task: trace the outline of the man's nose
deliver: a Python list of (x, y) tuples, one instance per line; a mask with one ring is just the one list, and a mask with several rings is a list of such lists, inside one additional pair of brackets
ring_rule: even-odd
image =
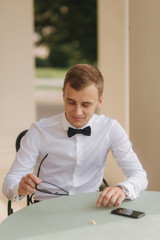
[(82, 110), (81, 106), (77, 106), (79, 105), (75, 106), (75, 114), (77, 115), (81, 115), (82, 111)]

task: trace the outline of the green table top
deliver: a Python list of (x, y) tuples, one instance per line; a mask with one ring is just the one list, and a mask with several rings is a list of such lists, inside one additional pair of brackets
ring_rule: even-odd
[[(117, 239), (115, 240), (127, 239), (145, 240), (149, 239), (160, 240), (160, 192), (152, 192), (146, 191), (140, 195), (140, 197), (133, 201), (125, 200), (121, 205), (121, 207), (142, 211), (146, 213), (144, 217), (137, 219), (119, 216), (111, 214), (112, 208), (102, 207), (96, 207), (96, 202), (100, 193), (81, 194), (67, 197), (61, 197), (48, 200), (38, 203), (22, 209), (11, 215), (0, 224), (0, 236), (2, 240), (11, 239), (27, 239), (42, 240), (40, 239), (77, 240), (79, 239), (84, 240), (105, 239), (112, 240)], [(93, 225), (88, 222), (95, 219), (96, 225)]]

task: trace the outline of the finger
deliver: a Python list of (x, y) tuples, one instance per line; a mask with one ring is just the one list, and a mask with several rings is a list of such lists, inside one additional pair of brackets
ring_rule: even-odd
[[(97, 207), (98, 206), (102, 205), (103, 200), (105, 196), (109, 190), (109, 189), (107, 186), (102, 192), (99, 197), (96, 203)], [(107, 202), (107, 199), (106, 200)]]
[(121, 189), (121, 188), (114, 187), (112, 190), (112, 195), (107, 204), (108, 207), (114, 206), (117, 207), (120, 205), (125, 198), (125, 194), (124, 193)]
[(31, 194), (35, 192), (35, 185), (38, 184), (36, 185), (40, 184), (41, 180), (32, 173), (31, 173), (26, 176), (22, 177), (22, 178), (19, 184), (19, 190), (18, 188), (19, 195), (24, 195)]
[(125, 198), (124, 196), (120, 195), (117, 199), (117, 200), (114, 205), (116, 207), (118, 207), (122, 202)]
[[(107, 204), (105, 204), (109, 207), (115, 206), (115, 203), (116, 205), (118, 198), (119, 200), (119, 195), (115, 193), (115, 194), (112, 195), (109, 200)], [(105, 205), (104, 204), (104, 206), (105, 206)]]
[(33, 188), (35, 188), (35, 183), (32, 179), (28, 177), (28, 175), (24, 177), (23, 177), (20, 183), (23, 187), (25, 190), (27, 185), (28, 187), (28, 185)]
[(27, 191), (34, 192), (35, 192), (35, 187), (37, 183), (37, 185), (40, 184), (41, 180), (42, 179), (40, 179), (36, 176), (33, 174), (31, 173), (29, 174), (25, 177), (24, 178), (24, 183), (27, 185), (24, 185), (24, 187)]
[(108, 187), (103, 190), (98, 199), (96, 205), (98, 206), (103, 205), (101, 206), (106, 206), (110, 207), (114, 205), (115, 206), (119, 206), (124, 199), (125, 199), (125, 195), (123, 191), (120, 189), (122, 188), (120, 188), (116, 186), (117, 187)]
[(24, 183), (22, 187), (22, 188), (26, 195), (27, 194), (31, 194), (35, 192), (35, 188), (32, 187), (28, 184)]
[(108, 207), (112, 206), (113, 202), (115, 203), (115, 199), (114, 201), (115, 196), (113, 199), (113, 193), (111, 189), (110, 189), (103, 198), (103, 199), (101, 203), (102, 206), (108, 206)]
[(19, 187), (18, 192), (20, 196), (22, 196), (34, 193), (35, 192), (35, 188), (32, 188), (31, 186), (24, 182), (24, 178), (19, 184)]
[(25, 181), (25, 185), (26, 184), (32, 188), (34, 189), (36, 185), (36, 184), (32, 179), (27, 176), (25, 179), (24, 183)]
[(113, 187), (112, 190), (112, 195), (110, 199), (107, 204), (108, 207), (114, 206), (116, 207), (120, 205), (125, 198), (125, 194), (122, 190), (122, 189), (118, 187), (117, 189), (117, 187)]
[(26, 176), (22, 178), (22, 185), (23, 183), (25, 187), (26, 186), (28, 185), (32, 187), (33, 188), (35, 188), (35, 183), (32, 179), (27, 176)]
[(32, 180), (36, 185), (37, 183), (37, 185), (41, 183), (41, 179), (36, 176), (32, 173), (31, 173), (27, 175), (28, 178)]

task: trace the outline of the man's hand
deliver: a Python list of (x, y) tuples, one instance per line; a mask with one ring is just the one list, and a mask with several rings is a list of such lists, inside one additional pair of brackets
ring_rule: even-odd
[(31, 194), (35, 192), (35, 187), (36, 183), (37, 185), (41, 183), (41, 179), (40, 179), (37, 177), (32, 173), (29, 174), (23, 177), (22, 178), (19, 184), (19, 187), (18, 192), (20, 196), (30, 195)]
[(122, 190), (120, 187), (116, 186), (114, 187), (107, 187), (103, 190), (98, 199), (96, 205), (98, 206), (102, 206), (100, 205), (104, 206), (113, 207), (111, 206), (117, 207), (121, 204), (124, 199), (125, 199), (126, 195)]

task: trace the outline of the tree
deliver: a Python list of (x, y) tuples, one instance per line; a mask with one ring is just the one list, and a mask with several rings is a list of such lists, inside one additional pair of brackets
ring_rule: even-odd
[(91, 64), (95, 64), (97, 59), (97, 4), (96, 0), (44, 0), (34, 0), (35, 8), (35, 31), (38, 37), (37, 40), (36, 45), (46, 45), (50, 49), (50, 53), (46, 62), (49, 66), (68, 67), (74, 64), (82, 62), (86, 62)]

